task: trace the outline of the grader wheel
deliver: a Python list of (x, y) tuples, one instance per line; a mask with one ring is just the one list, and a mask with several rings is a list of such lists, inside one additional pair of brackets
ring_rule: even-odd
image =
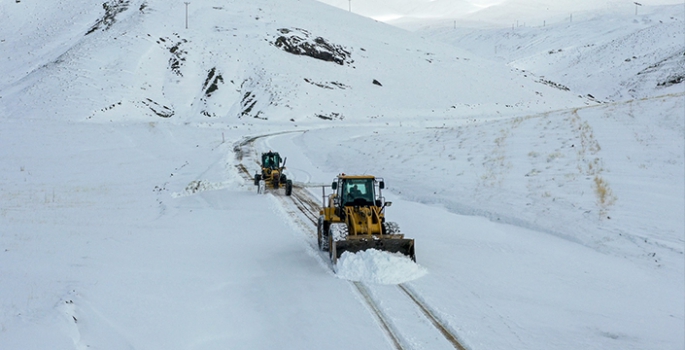
[(292, 180), (287, 180), (285, 184), (285, 195), (287, 196), (291, 196), (292, 192)]

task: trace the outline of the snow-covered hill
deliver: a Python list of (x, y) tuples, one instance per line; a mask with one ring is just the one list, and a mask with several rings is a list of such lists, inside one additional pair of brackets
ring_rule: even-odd
[[(567, 107), (576, 102), (577, 98), (536, 82), (504, 66), (474, 57), (453, 47), (426, 42), (401, 30), (311, 1), (306, 10), (292, 11), (300, 5), (298, 1), (253, 2), (248, 6), (220, 1), (189, 7), (189, 30), (184, 30), (184, 5), (138, 1), (112, 1), (98, 26), (81, 18), (92, 18), (95, 5), (84, 2), (78, 6), (85, 8), (74, 20), (82, 25), (69, 27), (69, 35), (51, 33), (62, 32), (59, 22), (46, 21), (17, 36), (6, 36), (3, 49), (17, 53), (2, 59), (7, 61), (2, 96), (12, 102), (5, 105), (4, 115), (49, 113), (61, 119), (107, 121), (135, 115), (170, 116), (185, 120), (207, 120), (205, 116), (247, 120), (262, 119), (301, 122), (323, 118), (365, 120), (383, 115), (409, 117), (438, 108), (442, 113), (455, 105), (478, 104), (487, 106), (487, 111), (507, 113), (531, 109), (543, 111)], [(333, 50), (344, 56), (342, 64), (311, 58), (303, 59), (284, 50), (295, 41), (314, 43), (320, 37), (319, 50)], [(2, 13), (8, 13), (7, 30), (21, 25), (22, 15), (32, 18), (50, 17), (56, 10), (39, 7), (25, 10), (24, 5), (4, 2)], [(13, 64), (26, 61), (28, 69), (17, 69)], [(61, 92), (59, 98), (38, 99), (37, 96), (56, 96), (55, 91)], [(34, 44), (24, 47), (25, 36)], [(508, 94), (496, 93), (501, 89), (510, 90)], [(494, 81), (491, 76), (503, 77)]]
[(685, 69), (685, 26), (683, 14), (685, 10), (683, 5), (647, 7), (640, 15), (618, 13), (609, 10), (597, 11), (590, 15), (576, 19), (571, 23), (559, 23), (550, 25), (486, 30), (462, 28), (457, 30), (447, 27), (426, 27), (419, 32), (433, 38), (445, 41), (472, 52), (476, 55), (507, 63), (511, 67), (526, 71), (563, 89), (567, 89), (580, 95), (590, 96), (602, 101), (622, 101), (683, 92), (682, 82)]
[[(537, 1), (327, 1), (331, 6), (314, 0), (169, 2), (160, 0), (57, 0), (47, 3), (0, 1), (0, 294), (0, 348), (17, 349), (225, 349), (379, 348), (431, 349), (452, 348), (394, 284), (402, 281), (468, 349), (680, 349), (684, 347), (685, 107), (683, 6), (643, 6), (636, 17), (632, 4), (558, 1), (547, 11), (560, 17), (577, 5), (572, 24), (549, 20), (543, 25), (510, 27), (510, 14), (545, 20)], [(370, 173), (386, 178), (387, 215), (417, 242), (418, 267), (398, 271), (405, 279), (382, 280), (386, 270), (337, 271), (316, 248), (316, 236), (289, 199), (274, 195), (259, 196), (237, 169), (241, 165), (254, 172), (256, 155), (271, 148), (288, 157), (288, 171), (304, 197), (321, 198), (321, 187), (339, 173)], [(505, 23), (504, 28), (452, 27), (455, 17), (461, 23)], [(378, 320), (365, 300), (375, 298), (389, 325)], [(414, 33), (357, 14), (402, 23)], [(369, 295), (345, 279), (361, 279)], [(392, 342), (384, 329), (400, 333)]]
[(636, 15), (651, 11), (653, 7), (663, 5), (683, 5), (679, 0), (653, 0), (636, 4), (635, 2), (615, 0), (602, 1), (588, 0), (559, 0), (555, 1), (533, 0), (376, 0), (368, 1), (346, 0), (317, 0), (332, 6), (407, 29), (414, 30), (429, 26), (455, 27), (464, 27), (493, 28), (500, 27), (541, 26), (547, 24), (572, 21), (595, 16), (597, 12), (608, 10), (617, 15)]

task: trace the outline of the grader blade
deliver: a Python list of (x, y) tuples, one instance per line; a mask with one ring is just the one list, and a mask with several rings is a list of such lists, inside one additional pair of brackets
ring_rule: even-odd
[(361, 251), (372, 249), (394, 253), (400, 253), (411, 258), (414, 262), (416, 261), (414, 239), (382, 238), (378, 239), (352, 239), (336, 241), (330, 249), (331, 258), (334, 265), (344, 252), (355, 253)]

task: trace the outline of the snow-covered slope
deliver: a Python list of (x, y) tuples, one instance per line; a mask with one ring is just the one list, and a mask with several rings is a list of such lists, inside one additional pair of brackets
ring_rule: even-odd
[[(298, 1), (231, 3), (219, 1), (189, 7), (189, 30), (184, 29), (184, 5), (138, 1), (112, 1), (100, 27), (94, 28), (83, 19), (81, 27), (71, 27), (71, 36), (55, 37), (43, 34), (61, 30), (59, 26), (48, 24), (29, 29), (26, 35), (42, 47), (61, 42), (58, 48), (35, 52), (31, 46), (25, 47), (21, 36), (5, 38), (3, 48), (17, 54), (2, 59), (15, 62), (30, 58), (32, 70), (25, 72), (4, 64), (9, 73), (1, 84), (2, 98), (10, 100), (3, 113), (10, 116), (20, 113), (34, 115), (48, 113), (61, 119), (106, 121), (139, 115), (176, 116), (175, 120), (207, 120), (205, 116), (244, 120), (265, 119), (299, 122), (324, 118), (363, 120), (384, 115), (409, 117), (437, 109), (445, 111), (455, 105), (476, 103), (487, 106), (488, 111), (507, 113), (524, 109), (549, 110), (570, 106), (577, 98), (538, 83), (501, 65), (475, 58), (450, 46), (426, 42), (401, 30), (311, 1), (303, 8)], [(293, 55), (278, 47), (279, 38), (285, 42), (292, 38), (312, 42), (319, 38), (345, 57), (342, 64)], [(5, 12), (16, 11), (15, 17), (21, 18), (21, 4), (4, 3)], [(46, 17), (50, 14), (37, 7), (24, 16)], [(75, 2), (90, 11), (96, 4)], [(62, 92), (57, 100), (38, 96), (55, 96), (56, 91)], [(511, 93), (497, 94), (502, 88)], [(293, 11), (293, 7), (307, 9)]]
[[(57, 0), (42, 4), (24, 0), (0, 2), (0, 315), (0, 348), (7, 349), (262, 349), (453, 348), (394, 283), (403, 282), (468, 349), (680, 349), (684, 348), (685, 108), (682, 6), (645, 6), (638, 17), (626, 5), (588, 17), (574, 15), (573, 23), (489, 30), (452, 27), (453, 16), (501, 23), (499, 16), (514, 7), (524, 13), (541, 5), (534, 1), (352, 1), (329, 5), (309, 0), (191, 2), (187, 4), (156, 0)], [(288, 173), (304, 197), (321, 198), (321, 187), (339, 173), (371, 173), (386, 178), (385, 196), (394, 203), (386, 212), (416, 243), (418, 266), (406, 260), (390, 269), (383, 254), (345, 257), (350, 266), (332, 267), (316, 246), (315, 229), (298, 215), (292, 200), (271, 194), (258, 196), (236, 167), (255, 171), (255, 155), (273, 148), (288, 157)], [(356, 6), (367, 6), (380, 16), (421, 18), (419, 32), (412, 33), (357, 15)], [(573, 6), (596, 10), (596, 2), (558, 1), (553, 9), (560, 14)], [(345, 279), (361, 280), (369, 294), (365, 293)], [(384, 329), (396, 330), (401, 336), (392, 342)], [(377, 299), (375, 315), (366, 299)]]
[(597, 11), (611, 10), (616, 14), (640, 14), (646, 11), (651, 11), (651, 6), (682, 4), (679, 0), (654, 0), (637, 4), (629, 1), (563, 0), (554, 1), (532, 0), (403, 0), (378, 0), (366, 1), (344, 0), (317, 0), (332, 6), (404, 28), (414, 30), (427, 26), (447, 26), (452, 27), (455, 23), (459, 23), (458, 27), (470, 26), (481, 27), (500, 27), (536, 26), (594, 16)]
[(504, 62), (511, 66), (528, 72), (551, 84), (584, 96), (590, 95), (599, 100), (615, 101), (678, 93), (685, 91), (682, 85), (685, 69), (685, 7), (681, 5), (647, 7), (640, 15), (617, 13), (609, 10), (598, 11), (569, 23), (490, 30), (461, 28), (456, 30), (448, 27), (423, 28), (420, 33), (470, 51), (480, 57), (486, 57)]

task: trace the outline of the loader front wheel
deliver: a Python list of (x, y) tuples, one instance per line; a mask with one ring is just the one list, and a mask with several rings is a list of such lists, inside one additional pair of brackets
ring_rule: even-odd
[(342, 254), (337, 252), (336, 245), (336, 241), (343, 241), (347, 239), (348, 233), (348, 226), (344, 223), (333, 223), (329, 225), (328, 235), (329, 243), (329, 255), (331, 260), (334, 264), (337, 262), (338, 256)]
[(343, 223), (333, 223), (329, 225), (329, 234), (331, 237), (333, 241), (339, 241), (347, 239), (348, 233), (348, 229), (347, 224)]
[(400, 233), (400, 229), (399, 225), (395, 222), (384, 222), (383, 225), (383, 234), (387, 235), (398, 234)]
[(328, 223), (325, 221), (324, 216), (320, 216), (318, 220), (317, 227), (317, 238), (320, 251), (329, 251), (329, 246), (328, 227)]

